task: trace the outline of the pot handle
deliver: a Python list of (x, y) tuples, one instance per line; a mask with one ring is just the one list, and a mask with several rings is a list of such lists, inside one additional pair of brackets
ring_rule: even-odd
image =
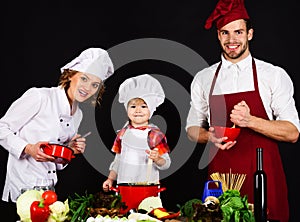
[(120, 190), (117, 188), (112, 186), (110, 189), (111, 190), (119, 193)]
[(158, 193), (166, 190), (166, 187), (162, 187), (160, 188), (159, 188), (157, 192), (158, 192)]
[(48, 143), (42, 143), (41, 142), (40, 147), (42, 150), (46, 148), (50, 148), (51, 150), (50, 144)]

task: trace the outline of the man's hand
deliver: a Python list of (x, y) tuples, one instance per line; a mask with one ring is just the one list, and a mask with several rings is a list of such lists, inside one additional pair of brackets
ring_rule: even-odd
[(234, 146), (236, 143), (236, 141), (223, 142), (228, 139), (228, 137), (224, 137), (218, 138), (215, 136), (215, 131), (213, 127), (210, 127), (209, 130), (209, 138), (208, 140), (213, 143), (214, 143), (214, 145), (218, 148), (222, 150), (227, 150)]
[(252, 116), (251, 116), (250, 112), (250, 108), (249, 107), (245, 101), (242, 101), (237, 104), (236, 104), (231, 112), (230, 116), (230, 120), (236, 125), (242, 127), (248, 127), (250, 121)]

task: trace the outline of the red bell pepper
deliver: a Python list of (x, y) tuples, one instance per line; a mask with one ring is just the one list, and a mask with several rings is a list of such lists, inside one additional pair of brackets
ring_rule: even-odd
[(30, 209), (30, 213), (31, 221), (34, 222), (43, 222), (47, 221), (48, 217), (49, 217), (50, 213), (49, 205), (45, 204), (44, 205), (44, 200), (40, 200), (42, 201), (35, 201), (31, 204)]

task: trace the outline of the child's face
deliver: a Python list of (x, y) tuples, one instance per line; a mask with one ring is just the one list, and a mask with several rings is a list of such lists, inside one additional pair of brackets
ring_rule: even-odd
[(128, 118), (131, 120), (131, 124), (136, 127), (139, 126), (143, 126), (148, 125), (148, 123), (150, 116), (150, 111), (146, 103), (141, 99), (133, 99), (128, 102), (127, 112)]

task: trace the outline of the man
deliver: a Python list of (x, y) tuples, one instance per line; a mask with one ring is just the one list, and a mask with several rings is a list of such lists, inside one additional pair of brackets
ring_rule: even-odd
[[(292, 82), (286, 71), (279, 67), (253, 58), (249, 50), (249, 42), (253, 37), (253, 29), (251, 25), (249, 16), (242, 0), (220, 0), (212, 14), (206, 21), (205, 28), (209, 29), (216, 24), (218, 38), (222, 50), (221, 61), (197, 73), (191, 85), (191, 105), (187, 120), (186, 130), (189, 138), (199, 143), (208, 143), (210, 149), (211, 159), (208, 168), (209, 175), (214, 172), (229, 173), (247, 174), (241, 189), (241, 195), (248, 195), (248, 203), (253, 203), (253, 175), (256, 168), (256, 148), (262, 147), (264, 151), (264, 169), (267, 175), (267, 194), (268, 218), (272, 220), (288, 221), (289, 215), (288, 200), (286, 180), (278, 147), (277, 141), (281, 141), (294, 143), (298, 140), (300, 127), (298, 114), (293, 97), (294, 90)], [(236, 142), (232, 141), (225, 143), (226, 137), (216, 138), (213, 126), (221, 125), (230, 127), (234, 126), (242, 128)]]

